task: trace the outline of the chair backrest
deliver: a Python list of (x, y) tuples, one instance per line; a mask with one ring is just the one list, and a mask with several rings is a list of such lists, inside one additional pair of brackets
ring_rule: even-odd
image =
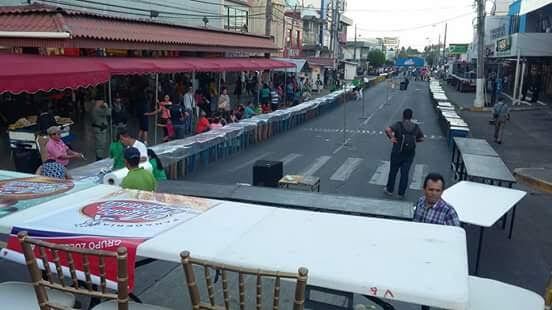
[[(274, 310), (280, 309), (280, 279), (291, 279), (296, 281), (293, 305), (293, 310), (303, 310), (305, 301), (305, 292), (308, 275), (308, 271), (305, 267), (300, 267), (297, 273), (290, 273), (243, 268), (237, 266), (233, 266), (212, 262), (191, 257), (189, 251), (183, 251), (180, 255), (192, 304), (193, 310), (204, 309), (230, 309), (230, 297), (228, 279), (228, 272), (234, 272), (238, 274), (239, 302), (241, 310), (245, 310), (245, 283), (244, 276), (249, 275), (256, 276), (256, 309), (260, 310), (262, 306), (262, 278), (274, 279), (274, 283), (272, 305)], [(209, 303), (202, 303), (194, 271), (194, 265), (203, 267), (203, 273), (206, 284)], [(210, 269), (215, 271), (216, 275), (221, 274), (224, 306), (215, 304), (215, 293), (213, 281), (211, 276)]]
[[(56, 244), (29, 238), (27, 232), (22, 231), (17, 234), (25, 257), (27, 267), (29, 271), (40, 309), (42, 310), (59, 309), (63, 308), (49, 301), (46, 288), (54, 289), (74, 294), (78, 294), (98, 298), (117, 300), (118, 310), (128, 310), (128, 290), (127, 249), (123, 247), (118, 248), (116, 252), (85, 249)], [(106, 259), (117, 259), (117, 294), (108, 292), (106, 285)], [(98, 270), (99, 285), (93, 285), (91, 270)], [(62, 261), (66, 262), (70, 277), (70, 281), (65, 279), (63, 272)], [(79, 283), (76, 266), (82, 265), (84, 279)], [(43, 271), (39, 267), (38, 260), (42, 261)], [(51, 268), (55, 267), (54, 273)], [(36, 251), (38, 257), (34, 256)]]

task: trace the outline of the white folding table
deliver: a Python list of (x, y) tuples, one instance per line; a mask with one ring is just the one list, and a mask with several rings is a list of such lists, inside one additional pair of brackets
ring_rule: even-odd
[(462, 228), (353, 216), (320, 213), (227, 202), (209, 210), (190, 221), (158, 235), (139, 246), (138, 255), (161, 260), (180, 262), (179, 251), (189, 250), (194, 257), (251, 268), (272, 269), (294, 273), (300, 265), (309, 268), (309, 285), (343, 291), (448, 309), (466, 309), (468, 296), (467, 287), (467, 260), (465, 232)]
[(542, 297), (535, 293), (526, 289), (489, 279), (469, 276), (469, 310), (489, 310), (493, 309), (508, 310), (544, 310), (544, 301)]
[[(457, 213), (461, 222), (476, 225), (480, 227), (479, 238), (475, 269), (475, 275), (478, 274), (483, 237), (485, 228), (491, 227), (521, 200), (527, 194), (524, 191), (467, 181), (462, 181), (443, 191), (442, 199), (452, 206), (453, 206)], [(511, 222), (510, 229), (512, 229), (514, 222), (515, 214), (513, 212)]]

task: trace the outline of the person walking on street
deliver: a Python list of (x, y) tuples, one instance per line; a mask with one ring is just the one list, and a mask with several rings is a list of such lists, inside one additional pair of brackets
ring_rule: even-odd
[(403, 120), (397, 122), (391, 126), (385, 129), (385, 133), (392, 143), (393, 144), (391, 153), (389, 174), (387, 184), (384, 189), (385, 194), (391, 196), (394, 190), (396, 175), (400, 169), (400, 179), (398, 191), (399, 198), (403, 199), (408, 185), (409, 171), (415, 155), (416, 143), (422, 142), (424, 138), (424, 134), (417, 124), (412, 122), (413, 111), (408, 108), (403, 111)]
[(505, 122), (510, 118), (510, 109), (507, 103), (506, 104), (501, 96), (493, 109), (493, 116), (495, 129), (494, 132), (494, 139), (498, 144), (502, 143), (503, 134)]
[(456, 226), (460, 226), (459, 218), (454, 208), (441, 199), (441, 196), (445, 188), (445, 182), (442, 175), (435, 173), (429, 173), (424, 180), (423, 189), (424, 195), (417, 201), (414, 214), (414, 222), (427, 223), (442, 225)]
[(147, 191), (155, 191), (157, 186), (157, 182), (155, 178), (151, 172), (139, 166), (141, 159), (141, 154), (139, 150), (134, 147), (128, 147), (124, 152), (124, 157), (126, 166), (129, 171), (127, 175), (123, 179), (121, 183), (121, 187), (127, 189), (133, 189)]
[(107, 157), (108, 147), (108, 118), (111, 114), (111, 110), (108, 106), (107, 103), (102, 100), (96, 100), (96, 103), (91, 115), (92, 126), (94, 130), (96, 156), (96, 160), (100, 160)]
[(187, 90), (187, 91), (183, 97), (183, 103), (186, 115), (188, 116), (185, 118), (185, 122), (186, 134), (191, 134), (194, 124), (197, 120), (198, 116), (197, 118), (195, 111), (197, 110), (197, 104), (195, 100), (192, 86), (189, 86)]

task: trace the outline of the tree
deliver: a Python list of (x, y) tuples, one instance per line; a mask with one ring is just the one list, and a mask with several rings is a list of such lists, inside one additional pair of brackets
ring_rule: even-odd
[(410, 57), (417, 56), (421, 53), (416, 49), (413, 49), (413, 48), (409, 46), (406, 50), (406, 54)]
[(398, 55), (399, 58), (404, 58), (408, 57), (408, 55), (404, 46), (402, 47), (401, 48)]
[(385, 62), (385, 54), (381, 51), (377, 49), (372, 49), (368, 54), (367, 59), (372, 66), (377, 67), (381, 67)]

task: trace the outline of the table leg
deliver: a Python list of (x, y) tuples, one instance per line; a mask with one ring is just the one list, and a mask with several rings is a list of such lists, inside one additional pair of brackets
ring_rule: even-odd
[[(395, 308), (390, 304), (386, 302), (379, 298), (371, 296), (366, 295), (362, 295), (366, 298), (380, 307), (385, 310), (395, 310)], [(424, 307), (423, 305), (422, 307)]]
[(129, 298), (135, 302), (137, 303), (141, 303), (139, 304), (143, 303), (140, 298), (133, 293), (129, 293)]
[(505, 230), (507, 220), (508, 214), (507, 212), (502, 218), (502, 230)]
[(480, 257), (482, 248), (482, 244), (484, 235), (484, 227), (480, 227), (479, 240), (477, 252), (474, 275), (476, 275), (476, 277), (479, 273), (479, 269)]
[(509, 235), (508, 238), (511, 239), (512, 239), (512, 235), (514, 224), (515, 217), (516, 211), (516, 209), (517, 205), (514, 205), (512, 212), (511, 220), (510, 225)]

